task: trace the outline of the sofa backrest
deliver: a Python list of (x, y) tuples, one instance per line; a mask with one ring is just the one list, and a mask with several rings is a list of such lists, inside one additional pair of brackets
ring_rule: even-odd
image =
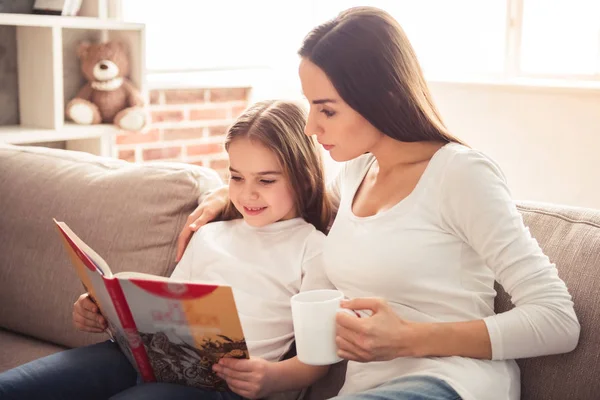
[[(581, 332), (578, 347), (571, 353), (536, 358), (517, 360), (522, 372), (522, 400), (597, 399), (600, 392), (600, 354), (600, 211), (543, 204), (523, 203), (518, 205), (525, 223), (546, 254), (557, 267), (559, 275), (565, 282), (573, 298), (575, 308), (581, 327)], [(496, 300), (496, 312), (502, 312), (512, 308), (509, 296), (499, 286)]]
[(106, 260), (113, 271), (135, 271), (161, 275), (169, 275), (175, 265), (176, 239), (188, 215), (196, 207), (199, 194), (221, 184), (218, 174), (210, 169), (184, 164), (167, 163), (133, 164), (118, 160), (97, 157), (89, 154), (47, 148), (0, 145), (0, 327), (61, 345), (72, 347), (107, 339), (98, 335), (86, 335), (74, 330), (71, 323), (72, 304), (84, 290), (73, 269), (51, 218), (66, 222), (78, 235)]

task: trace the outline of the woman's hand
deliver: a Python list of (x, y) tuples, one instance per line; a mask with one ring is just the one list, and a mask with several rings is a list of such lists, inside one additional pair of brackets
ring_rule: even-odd
[(207, 195), (193, 212), (188, 217), (183, 229), (179, 235), (177, 245), (177, 249), (176, 262), (180, 261), (189, 242), (193, 233), (199, 229), (202, 226), (216, 218), (223, 210), (229, 201), (228, 194), (228, 189), (226, 185), (220, 188)]
[(336, 343), (338, 347), (338, 355), (345, 359), (362, 362), (391, 360), (400, 357), (445, 357), (456, 356), (490, 360), (492, 356), (491, 342), (485, 322), (480, 320), (449, 322), (411, 322), (401, 319), (393, 310), (385, 300), (376, 298), (360, 298), (342, 302), (341, 307), (353, 310), (372, 310), (372, 317), (362, 318), (357, 318), (341, 311), (336, 317), (337, 327)]
[(89, 293), (85, 293), (80, 296), (74, 304), (73, 311), (73, 323), (76, 329), (87, 332), (100, 333), (104, 332), (107, 326), (106, 320), (104, 318), (100, 313), (97, 305), (93, 302), (89, 296)]
[(270, 394), (274, 379), (274, 365), (275, 364), (260, 358), (242, 359), (222, 358), (219, 363), (214, 365), (213, 369), (218, 376), (225, 380), (232, 391), (241, 396), (248, 399), (255, 399), (262, 398)]
[(403, 320), (396, 314), (385, 300), (377, 298), (359, 298), (342, 302), (341, 307), (353, 310), (372, 310), (372, 316), (364, 318), (359, 318), (340, 311), (336, 317), (337, 328), (336, 341), (338, 348), (338, 355), (344, 359), (361, 362), (382, 361), (392, 360), (398, 357), (416, 357), (421, 356), (418, 348), (419, 328), (423, 325), (416, 323), (411, 323)]

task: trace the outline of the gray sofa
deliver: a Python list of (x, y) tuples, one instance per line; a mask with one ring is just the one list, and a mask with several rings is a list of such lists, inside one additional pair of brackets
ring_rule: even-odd
[[(218, 175), (212, 170), (191, 165), (160, 163), (139, 165), (68, 151), (42, 148), (0, 145), (0, 371), (67, 348), (97, 342), (106, 338), (75, 331), (71, 324), (71, 305), (84, 289), (71, 268), (51, 218), (65, 221), (106, 260), (115, 271), (140, 271), (162, 275), (169, 275), (174, 267), (176, 240), (188, 214), (196, 207), (198, 195), (221, 184)], [(580, 343), (576, 350), (568, 354), (519, 361), (522, 371), (522, 398), (527, 400), (600, 399), (600, 256), (600, 211), (541, 204), (523, 203), (518, 206), (533, 235), (558, 268), (573, 295), (582, 327)], [(344, 363), (333, 366), (329, 375), (305, 392), (303, 396), (312, 400), (333, 397), (343, 382)], [(499, 312), (511, 307), (509, 297), (500, 289), (496, 304)]]

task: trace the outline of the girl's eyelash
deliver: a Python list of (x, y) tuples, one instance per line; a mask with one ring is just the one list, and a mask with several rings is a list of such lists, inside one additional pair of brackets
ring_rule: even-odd
[[(269, 185), (274, 183), (277, 181), (275, 180), (261, 179), (260, 182), (261, 183), (265, 185)], [(236, 176), (232, 176), (231, 175), (230, 180), (237, 182), (241, 182), (243, 179), (242, 177)]]

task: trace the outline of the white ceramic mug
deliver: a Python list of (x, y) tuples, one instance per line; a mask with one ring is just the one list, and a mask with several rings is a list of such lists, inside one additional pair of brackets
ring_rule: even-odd
[(354, 315), (350, 310), (340, 309), (340, 303), (344, 298), (343, 292), (336, 290), (313, 290), (296, 294), (291, 299), (291, 305), (296, 345), (297, 357), (302, 363), (312, 365), (327, 365), (336, 363), (342, 360), (337, 354), (337, 347), (335, 342), (336, 330), (335, 316), (338, 311), (345, 311)]

